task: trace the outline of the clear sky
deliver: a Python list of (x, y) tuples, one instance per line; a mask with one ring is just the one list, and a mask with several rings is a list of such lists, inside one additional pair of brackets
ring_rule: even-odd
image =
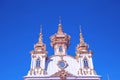
[(70, 35), (71, 37), (71, 42), (70, 46), (68, 50), (68, 54), (75, 56), (75, 52), (76, 46), (79, 42), (79, 26), (82, 25), (82, 31), (86, 42), (90, 45), (90, 49), (94, 52), (93, 57), (94, 66), (97, 73), (103, 77), (102, 80), (107, 80), (107, 74), (109, 74), (110, 78), (110, 80), (119, 80), (120, 70), (120, 51), (119, 53), (120, 47), (119, 48), (120, 42), (120, 1), (118, 0), (32, 0), (0, 0), (0, 76), (1, 80), (23, 80), (23, 75), (24, 77), (27, 73), (30, 67), (30, 56), (29, 52), (32, 50), (34, 45), (38, 40), (40, 30), (40, 26), (42, 23), (43, 27), (43, 41), (46, 45), (47, 46), (48, 56), (50, 56), (53, 54), (53, 50), (51, 46), (50, 45), (50, 41), (49, 37), (54, 34), (57, 30), (59, 21), (59, 16), (63, 17), (62, 18), (63, 31)]

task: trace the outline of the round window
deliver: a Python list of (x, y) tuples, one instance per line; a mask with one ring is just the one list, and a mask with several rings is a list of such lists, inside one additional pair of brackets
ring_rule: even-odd
[(62, 69), (67, 67), (67, 65), (65, 61), (59, 61), (58, 64), (59, 68), (61, 68)]

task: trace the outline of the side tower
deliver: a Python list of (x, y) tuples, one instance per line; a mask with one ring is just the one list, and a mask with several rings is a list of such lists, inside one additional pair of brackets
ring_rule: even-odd
[(31, 66), (27, 76), (23, 77), (26, 79), (24, 80), (32, 80), (28, 78), (30, 77), (33, 77), (45, 75), (46, 73), (45, 67), (46, 63), (45, 64), (47, 55), (46, 46), (43, 42), (42, 39), (42, 29), (40, 32), (40, 36), (38, 41), (34, 46), (34, 50), (33, 50), (30, 52), (31, 56)]
[(54, 35), (50, 37), (51, 41), (51, 45), (54, 49), (54, 55), (67, 55), (67, 49), (69, 45), (70, 37), (70, 36), (63, 32), (62, 29), (62, 25), (63, 24), (59, 23), (58, 28), (58, 32), (54, 34)]
[[(87, 49), (89, 48), (89, 46), (84, 40), (83, 35), (81, 29), (80, 32), (80, 43), (78, 44), (76, 50), (77, 48), (76, 53), (76, 57), (78, 61), (79, 65), (79, 68), (78, 75), (83, 76), (95, 76), (92, 78), (95, 78), (95, 80), (100, 80), (100, 76), (97, 75), (95, 70), (94, 69), (92, 58), (92, 54), (93, 54), (91, 50)], [(91, 78), (87, 77), (89, 79), (87, 80), (91, 80)]]

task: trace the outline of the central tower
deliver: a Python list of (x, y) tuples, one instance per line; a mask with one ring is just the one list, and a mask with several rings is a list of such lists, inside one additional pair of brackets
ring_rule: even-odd
[(51, 45), (54, 49), (54, 55), (67, 55), (67, 48), (69, 47), (70, 41), (70, 36), (63, 32), (62, 28), (62, 24), (60, 22), (58, 25), (58, 29), (57, 33), (56, 33), (52, 36), (50, 37), (51, 41)]

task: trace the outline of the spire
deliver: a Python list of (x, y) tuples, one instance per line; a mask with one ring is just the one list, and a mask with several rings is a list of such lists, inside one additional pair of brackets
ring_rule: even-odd
[(59, 21), (58, 30), (58, 34), (62, 34), (63, 33), (62, 28), (61, 17), (59, 17)]
[(84, 40), (82, 32), (81, 24), (80, 26), (80, 44), (84, 44), (85, 43)]
[(63, 33), (62, 28), (62, 24), (59, 24), (58, 27), (58, 34), (62, 34)]
[(42, 35), (42, 25), (40, 25), (40, 32), (39, 43), (42, 43), (42, 38), (43, 40)]

